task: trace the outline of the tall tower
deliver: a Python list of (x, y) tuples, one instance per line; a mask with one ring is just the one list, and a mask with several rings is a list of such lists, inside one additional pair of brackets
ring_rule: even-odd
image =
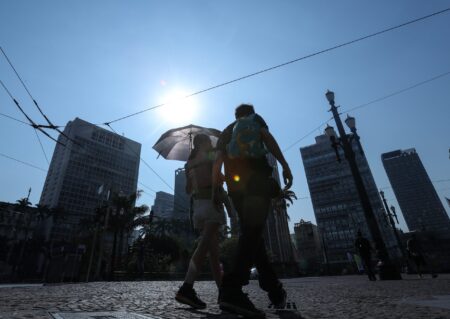
[[(106, 197), (105, 193), (109, 190), (126, 195), (136, 192), (138, 178), (141, 144), (96, 126), (76, 117), (74, 121), (69, 121), (64, 130), (64, 135), (68, 136), (70, 140), (61, 134), (57, 140), (66, 146), (57, 143), (55, 148), (40, 200), (40, 205), (46, 205), (51, 208), (62, 208), (63, 222), (53, 225), (52, 233), (60, 239), (70, 239), (75, 235), (82, 219), (92, 216), (97, 208), (103, 203)], [(47, 225), (47, 237), (51, 226)]]
[(165, 192), (159, 191), (160, 192), (156, 192), (155, 201), (154, 199), (154, 204), (152, 207), (153, 213), (154, 211), (155, 216), (167, 219), (172, 218), (174, 206), (174, 195)]
[[(284, 264), (293, 263), (294, 261), (291, 239), (289, 231), (287, 211), (285, 207), (275, 207), (272, 205), (267, 219), (266, 228), (264, 232), (264, 238), (266, 246), (274, 263)], [(273, 169), (272, 177), (280, 184), (280, 180), (277, 162), (273, 155), (269, 154), (267, 156), (269, 164)]]
[(322, 244), (319, 232), (317, 226), (313, 224), (302, 219), (299, 223), (294, 223), (294, 234), (296, 246), (300, 261), (300, 268), (303, 272), (308, 273), (319, 273), (322, 265), (323, 255), (322, 248)]
[[(338, 270), (348, 266), (348, 253), (354, 252), (354, 242), (358, 229), (362, 232), (364, 236), (371, 240), (367, 224), (355, 184), (347, 161), (337, 162), (335, 151), (331, 146), (329, 138), (324, 135), (316, 137), (316, 143), (300, 149), (311, 197), (313, 207), (319, 231), (323, 234), (323, 248), (327, 253), (328, 263), (332, 270)], [(386, 246), (391, 256), (398, 256), (399, 252), (392, 230), (390, 229), (384, 216), (384, 209), (374, 180), (366, 158), (359, 150), (355, 141), (352, 146), (355, 151), (357, 163), (365, 184), (373, 210)], [(342, 148), (339, 155), (344, 158)]]
[(389, 180), (399, 204), (406, 222), (410, 231), (421, 230), (433, 231), (446, 237), (450, 237), (450, 220), (440, 199), (415, 149), (398, 150), (382, 154), (381, 158)]
[(184, 168), (180, 168), (175, 171), (175, 180), (174, 201), (174, 205), (172, 218), (177, 219), (189, 219), (190, 199), (189, 195), (186, 192), (186, 186), (187, 180)]

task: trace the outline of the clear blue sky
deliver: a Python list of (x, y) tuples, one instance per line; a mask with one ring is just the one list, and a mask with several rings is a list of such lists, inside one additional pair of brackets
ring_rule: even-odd
[[(0, 44), (8, 54), (40, 104), (54, 122), (62, 125), (76, 117), (95, 123), (104, 122), (159, 103), (175, 91), (190, 93), (283, 62), (449, 7), (449, 1), (196, 1), (41, 1), (5, 0), (0, 2)], [(327, 88), (335, 91), (337, 103), (345, 109), (364, 103), (450, 70), (450, 12), (392, 32), (199, 95), (188, 103), (196, 110), (192, 117), (175, 122), (167, 120), (167, 111), (151, 111), (115, 124), (114, 129), (143, 144), (142, 156), (173, 186), (174, 172), (182, 163), (156, 159), (156, 154), (151, 148), (158, 137), (167, 129), (192, 123), (222, 129), (233, 120), (233, 108), (241, 102), (251, 102), (267, 121), (283, 150), (330, 117), (324, 94)], [(381, 153), (401, 148), (416, 148), (432, 180), (450, 179), (449, 141), (450, 133), (450, 75), (410, 91), (354, 112), (362, 141), (378, 187), (389, 186), (380, 158)], [(46, 177), (45, 173), (0, 157), (0, 200), (13, 202), (27, 193), (28, 188), (32, 186), (31, 202), (37, 203)], [(32, 129), (0, 116), (0, 152), (46, 169), (48, 166)], [(294, 173), (294, 190), (300, 198), (309, 195), (298, 147), (314, 143), (314, 133), (285, 153)], [(37, 122), (43, 122), (4, 59), (0, 59), (0, 77)], [(302, 199), (289, 209), (292, 223), (303, 219), (315, 221), (310, 199)], [(157, 190), (170, 191), (148, 168), (141, 164), (139, 180)], [(0, 91), (0, 112), (23, 119), (6, 94)], [(441, 198), (450, 197), (450, 181), (435, 184)], [(41, 136), (46, 152), (51, 158), (55, 143)], [(390, 203), (396, 204), (392, 191), (388, 189), (386, 193)], [(152, 198), (144, 195), (140, 201), (151, 204)]]

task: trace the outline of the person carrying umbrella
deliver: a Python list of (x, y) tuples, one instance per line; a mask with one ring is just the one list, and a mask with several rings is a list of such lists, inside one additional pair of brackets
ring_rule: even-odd
[[(179, 289), (175, 297), (178, 302), (189, 305), (194, 308), (199, 309), (206, 309), (206, 305), (197, 295), (193, 287), (196, 278), (207, 254), (209, 253), (210, 264), (212, 273), (217, 286), (220, 287), (222, 278), (219, 256), (219, 233), (222, 226), (226, 224), (225, 212), (222, 205), (219, 207), (212, 202), (212, 170), (215, 157), (215, 153), (209, 136), (204, 134), (198, 134), (193, 139), (193, 149), (190, 154), (186, 166), (185, 164), (187, 179), (186, 192), (192, 196), (193, 200), (193, 213), (192, 220), (194, 228), (200, 233), (200, 236), (197, 247), (190, 260), (188, 268), (183, 285)], [(227, 195), (221, 187), (221, 203)]]

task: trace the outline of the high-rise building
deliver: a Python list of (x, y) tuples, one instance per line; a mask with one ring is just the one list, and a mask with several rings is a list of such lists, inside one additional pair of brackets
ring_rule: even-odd
[(300, 268), (302, 272), (309, 273), (317, 273), (320, 271), (323, 261), (323, 256), (321, 240), (318, 230), (317, 226), (309, 222), (300, 219), (300, 222), (294, 224), (295, 241), (295, 245), (298, 253), (299, 259)]
[(180, 168), (175, 171), (175, 180), (174, 201), (174, 205), (172, 218), (177, 219), (189, 219), (190, 201), (190, 196), (186, 192), (186, 186), (187, 180), (184, 168)]
[(172, 218), (174, 207), (174, 195), (165, 192), (159, 191), (160, 192), (156, 192), (156, 196), (154, 201), (154, 205), (152, 207), (152, 212), (153, 210), (155, 216), (161, 218), (168, 219)]
[[(300, 149), (312, 202), (313, 207), (319, 231), (323, 234), (324, 249), (331, 270), (336, 271), (342, 269), (348, 265), (348, 253), (354, 252), (354, 240), (359, 229), (366, 238), (372, 240), (354, 181), (348, 162), (344, 158), (343, 150), (339, 148), (341, 162), (337, 162), (335, 150), (331, 146), (329, 138), (324, 135), (316, 137), (316, 143)], [(392, 231), (389, 227), (385, 218), (385, 212), (378, 191), (365, 155), (359, 149), (355, 140), (352, 145), (355, 152), (356, 160), (367, 191), (372, 208), (386, 246), (391, 256), (398, 256), (399, 250)]]
[[(288, 223), (288, 217), (286, 207), (278, 205), (277, 206), (271, 205), (270, 211), (267, 219), (266, 228), (264, 232), (264, 238), (266, 246), (274, 263), (285, 264), (294, 263), (293, 250)], [(267, 157), (269, 163), (273, 169), (272, 177), (280, 184), (280, 180), (277, 162), (273, 155), (269, 154)]]
[(64, 135), (60, 134), (58, 141), (62, 144), (56, 144), (40, 200), (40, 204), (53, 208), (59, 207), (63, 213), (63, 222), (52, 227), (52, 233), (60, 238), (69, 239), (75, 235), (81, 220), (92, 216), (95, 212), (96, 208), (105, 203), (106, 193), (114, 192), (129, 195), (137, 191), (137, 186), (141, 147), (139, 143), (101, 128), (78, 118), (69, 121), (64, 130)]
[(388, 177), (408, 227), (410, 231), (423, 230), (436, 232), (445, 236), (450, 236), (450, 220), (440, 199), (415, 149), (398, 150), (382, 154), (382, 161)]

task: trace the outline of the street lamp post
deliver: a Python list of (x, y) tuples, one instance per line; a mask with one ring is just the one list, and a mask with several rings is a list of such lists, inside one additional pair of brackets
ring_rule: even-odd
[(398, 225), (398, 219), (395, 211), (395, 207), (393, 205), (389, 208), (383, 192), (384, 191), (380, 190), (380, 194), (386, 211), (386, 217), (387, 217), (394, 232), (394, 234), (396, 238), (398, 246), (401, 252), (402, 259), (404, 259), (405, 258), (404, 253), (403, 246), (394, 221), (394, 216)]
[(401, 279), (401, 275), (391, 262), (376, 219), (370, 202), (369, 197), (357, 164), (355, 154), (351, 144), (353, 140), (356, 140), (360, 151), (363, 155), (363, 151), (359, 141), (359, 137), (356, 132), (355, 119), (349, 116), (346, 120), (347, 125), (353, 134), (348, 136), (344, 128), (334, 100), (334, 92), (327, 91), (326, 97), (331, 107), (330, 110), (333, 114), (340, 137), (337, 136), (333, 128), (329, 125), (325, 130), (325, 134), (331, 138), (332, 146), (335, 149), (338, 161), (340, 161), (338, 147), (341, 146), (343, 150), (351, 171), (360, 200), (368, 227), (376, 246), (381, 263), (379, 268), (381, 280), (392, 280)]

